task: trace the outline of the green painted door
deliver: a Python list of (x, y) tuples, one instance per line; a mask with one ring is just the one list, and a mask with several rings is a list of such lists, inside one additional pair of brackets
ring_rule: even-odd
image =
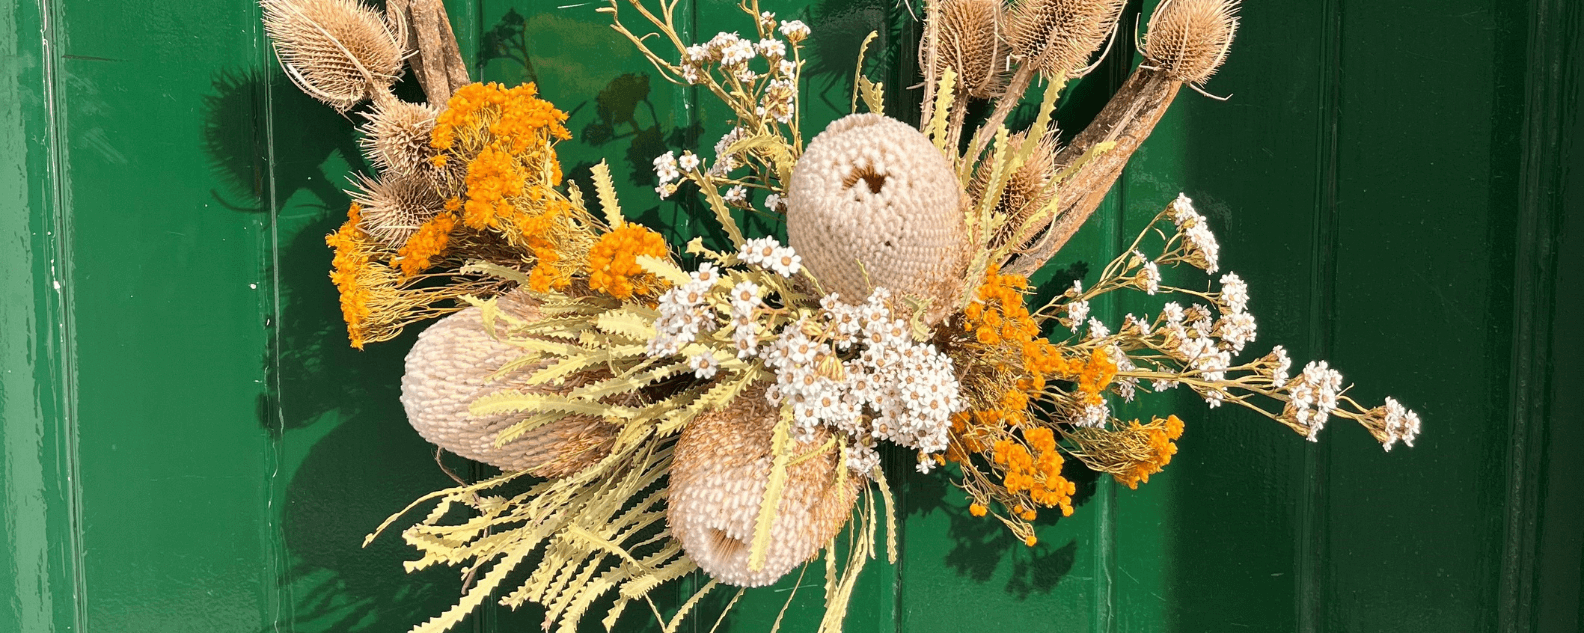
[[(847, 625), (850, 631), (1577, 631), (1584, 627), (1584, 392), (1576, 362), (1584, 356), (1584, 133), (1584, 9), (1569, 0), (1276, 0), (1248, 3), (1230, 62), (1209, 86), (1228, 103), (1185, 94), (1144, 146), (1101, 211), (1039, 280), (1089, 273), (1179, 190), (1192, 196), (1221, 233), (1223, 264), (1251, 282), (1263, 343), (1283, 343), (1299, 358), (1327, 358), (1365, 389), (1384, 389), (1423, 412), (1427, 428), (1417, 448), (1385, 454), (1357, 428), (1335, 428), (1317, 445), (1243, 412), (1166, 400), (1189, 424), (1173, 465), (1137, 491), (1081, 475), (1076, 514), (1040, 525), (1040, 544), (1028, 549), (990, 521), (972, 518), (947, 479), (894, 469), (903, 511), (900, 563), (869, 565)], [(360, 549), (363, 535), (407, 501), (451, 481), (401, 415), (397, 384), (410, 335), (357, 353), (346, 346), (322, 238), (344, 216), (346, 176), (361, 169), (354, 124), (293, 89), (274, 64), (251, 1), (0, 0), (0, 569), (0, 632), (402, 631), (455, 601), (461, 580), (446, 569), (403, 575), (404, 547), (393, 537)], [(563, 159), (572, 178), (607, 158), (640, 220), (678, 235), (692, 234), (697, 207), (685, 199), (638, 208), (653, 184), (648, 162), (668, 149), (709, 148), (723, 131), (719, 108), (697, 93), (665, 84), (608, 29), (597, 0), (457, 0), (446, 3), (476, 77), (533, 82), (572, 117)], [(853, 59), (865, 34), (879, 30), (866, 72), (887, 82), (890, 112), (914, 113), (911, 5), (890, 0), (765, 0), (765, 7), (814, 27), (805, 130), (848, 111)], [(821, 607), (817, 571), (743, 596), (721, 630), (767, 631), (794, 590), (785, 630), (812, 630)], [(1130, 67), (1115, 59), (1067, 92), (1060, 115), (1066, 131), (1081, 129)], [(694, 38), (742, 28), (730, 0), (685, 0), (679, 14)], [(466, 631), (537, 631), (539, 615), (486, 609)], [(706, 601), (691, 630), (708, 631), (730, 593)], [(657, 606), (672, 609), (699, 581), (688, 578)], [(464, 478), (484, 471), (448, 456), (443, 465)], [(618, 628), (656, 630), (635, 608)]]

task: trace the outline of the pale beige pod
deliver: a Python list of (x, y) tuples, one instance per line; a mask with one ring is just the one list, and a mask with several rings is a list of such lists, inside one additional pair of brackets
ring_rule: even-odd
[(827, 292), (837, 292), (848, 303), (862, 302), (874, 287), (886, 287), (898, 298), (907, 294), (931, 304), (925, 321), (932, 325), (945, 316), (962, 284), (966, 259), (965, 221), (959, 184), (948, 159), (922, 133), (905, 123), (877, 114), (853, 114), (833, 122), (811, 142), (794, 168), (788, 189), (787, 224), (789, 243)]
[[(841, 483), (836, 468), (846, 468), (834, 447), (789, 467), (787, 480), (771, 531), (765, 564), (758, 571), (750, 570), (749, 559), (758, 513), (772, 468), (771, 441), (780, 410), (765, 401), (763, 388), (752, 389), (740, 396), (726, 409), (699, 416), (687, 426), (678, 442), (670, 475), (667, 518), (671, 530), (689, 557), (714, 579), (729, 585), (752, 587), (771, 584), (803, 563), (813, 559), (849, 519), (859, 490), (868, 480), (850, 471)], [(830, 435), (822, 429), (810, 442), (791, 441), (790, 454), (798, 458), (824, 445)]]
[[(469, 413), (469, 405), (481, 396), (505, 390), (565, 392), (584, 381), (576, 378), (556, 387), (534, 387), (525, 382), (533, 373), (546, 366), (547, 362), (531, 363), (492, 382), (490, 376), (511, 361), (520, 358), (524, 351), (494, 338), (484, 328), (481, 310), (471, 307), (445, 317), (421, 333), (407, 357), (401, 399), (410, 423), (423, 438), (450, 452), (509, 471), (527, 470), (536, 475), (548, 477), (565, 476), (592, 464), (609, 453), (617, 428), (590, 416), (569, 416), (534, 430), (502, 446), (495, 447), (497, 433), (524, 417), (523, 412), (476, 416)], [(503, 311), (530, 322), (540, 318), (535, 302), (524, 292), (514, 291), (501, 297), (498, 304)]]

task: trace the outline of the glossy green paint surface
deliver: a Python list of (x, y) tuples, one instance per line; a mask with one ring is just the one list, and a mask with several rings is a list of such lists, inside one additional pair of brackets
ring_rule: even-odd
[[(1082, 473), (1075, 516), (1041, 522), (1040, 545), (1027, 549), (989, 521), (972, 518), (944, 477), (914, 474), (903, 459), (887, 471), (901, 502), (901, 559), (869, 562), (847, 622), (849, 631), (1476, 631), (1572, 631), (1584, 626), (1584, 496), (1576, 315), (1584, 273), (1581, 8), (1562, 0), (1327, 1), (1250, 4), (1231, 60), (1209, 86), (1226, 104), (1185, 91), (1095, 217), (1039, 278), (1049, 292), (1104, 265), (1179, 190), (1194, 198), (1221, 236), (1224, 266), (1250, 281), (1262, 345), (1283, 344), (1299, 359), (1326, 358), (1359, 384), (1355, 398), (1397, 397), (1422, 412), (1427, 428), (1417, 448), (1383, 454), (1363, 432), (1339, 424), (1314, 445), (1258, 417), (1167, 395), (1120, 409), (1130, 416), (1171, 409), (1189, 422), (1173, 465), (1136, 491)], [(346, 346), (322, 237), (344, 218), (346, 176), (364, 169), (351, 120), (302, 96), (276, 70), (251, 2), (0, 0), (0, 584), (0, 631), (401, 631), (449, 606), (461, 584), (448, 570), (405, 576), (399, 538), (360, 547), (363, 535), (409, 500), (449, 482), (396, 403), (402, 359), (413, 334), (357, 353)], [(611, 163), (627, 213), (677, 239), (710, 232), (710, 218), (692, 197), (655, 201), (649, 160), (667, 150), (708, 151), (725, 130), (722, 108), (706, 95), (663, 83), (588, 4), (542, 0), (452, 0), (446, 4), (477, 77), (513, 83), (530, 79), (571, 118), (561, 160), (575, 181), (602, 158)], [(887, 83), (888, 112), (915, 116), (909, 9), (883, 0), (765, 1), (765, 8), (814, 27), (803, 103), (806, 138), (848, 111), (853, 57), (865, 34), (879, 30), (866, 73)], [(744, 593), (721, 630), (769, 630), (794, 587), (800, 591), (781, 622), (790, 631), (816, 626), (824, 571), (819, 565), (772, 588)], [(1063, 97), (1062, 129), (1079, 130), (1129, 70), (1120, 53)], [(747, 25), (730, 0), (684, 1), (678, 19), (695, 40)], [(540, 614), (485, 608), (464, 630), (537, 630)], [(706, 632), (734, 592), (718, 588), (686, 629)], [(670, 613), (703, 581), (694, 577), (657, 594), (657, 608)], [(1095, 308), (1109, 321), (1156, 306), (1129, 297)], [(636, 608), (621, 619), (620, 630), (659, 630)], [(446, 466), (466, 478), (486, 471), (448, 456)]]

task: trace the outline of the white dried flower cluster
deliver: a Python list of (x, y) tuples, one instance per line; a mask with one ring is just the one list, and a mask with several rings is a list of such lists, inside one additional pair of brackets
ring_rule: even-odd
[(733, 185), (723, 196), (723, 200), (729, 205), (740, 208), (746, 208), (749, 204), (747, 190), (743, 185)]
[[(767, 84), (760, 104), (757, 108), (757, 114), (771, 118), (781, 123), (786, 124), (792, 121), (796, 108), (797, 89), (795, 80), (790, 78), (777, 78), (772, 80)], [(788, 71), (783, 74), (790, 75), (792, 66), (789, 62), (782, 60), (781, 65)]]
[(1171, 204), (1169, 211), (1170, 216), (1182, 235), (1186, 262), (1210, 272), (1217, 272), (1219, 268), (1219, 245), (1214, 235), (1209, 229), (1207, 220), (1195, 210), (1190, 199), (1180, 194)]
[(790, 20), (781, 24), (780, 31), (788, 40), (794, 44), (801, 42), (809, 36), (811, 32), (808, 26), (798, 20)]
[(1220, 278), (1222, 289), (1219, 295), (1220, 300), (1226, 310), (1216, 324), (1214, 332), (1223, 342), (1223, 348), (1229, 348), (1234, 354), (1241, 353), (1248, 343), (1254, 342), (1257, 336), (1257, 323), (1253, 316), (1246, 312), (1249, 297), (1246, 283), (1234, 273), (1230, 272)]
[[(659, 315), (654, 324), (656, 333), (648, 344), (647, 353), (651, 356), (675, 355), (684, 347), (694, 341), (701, 332), (713, 332), (717, 325), (715, 314), (706, 303), (709, 292), (720, 280), (716, 266), (706, 263), (697, 271), (691, 274), (689, 282), (672, 288), (660, 296), (658, 308)], [(697, 375), (702, 378), (713, 376), (715, 368), (712, 358), (707, 368), (696, 361), (691, 365)]]
[(760, 286), (752, 281), (741, 281), (733, 287), (730, 294), (731, 316), (733, 327), (732, 340), (739, 359), (745, 359), (757, 355), (759, 343), (759, 326), (756, 319), (756, 311), (764, 305)]
[(679, 180), (682, 174), (679, 168), (679, 163), (673, 151), (669, 151), (653, 160), (653, 165), (658, 181), (656, 191), (660, 199), (664, 199), (676, 191), (675, 182)]
[(1087, 321), (1091, 306), (1087, 300), (1079, 300), (1075, 298), (1082, 295), (1082, 284), (1080, 280), (1074, 280), (1072, 288), (1066, 292), (1066, 296), (1073, 299), (1065, 303), (1065, 317), (1060, 320), (1075, 333)]
[(1418, 414), (1405, 408), (1395, 399), (1389, 397), (1385, 399), (1384, 411), (1386, 440), (1383, 444), (1385, 450), (1389, 451), (1396, 442), (1400, 440), (1409, 447), (1413, 448), (1413, 441), (1420, 432), (1420, 420)]
[(1337, 407), (1339, 394), (1342, 388), (1343, 377), (1339, 372), (1329, 367), (1325, 361), (1314, 361), (1305, 366), (1301, 374), (1287, 384), (1289, 399), (1282, 416), (1308, 429), (1307, 438), (1311, 441), (1317, 441), (1317, 436), (1331, 414)]
[(1136, 283), (1140, 289), (1144, 291), (1149, 295), (1156, 295), (1159, 291), (1162, 278), (1157, 262), (1151, 261), (1147, 261), (1142, 266), (1136, 278)]
[(765, 197), (764, 204), (765, 208), (769, 211), (774, 212), (784, 211), (785, 205), (784, 197), (776, 193), (770, 193)]
[(790, 277), (798, 273), (802, 267), (802, 258), (789, 246), (783, 246), (773, 238), (766, 237), (748, 240), (739, 248), (739, 257), (746, 263), (768, 269), (784, 277)]
[(742, 164), (739, 158), (729, 151), (732, 145), (747, 137), (747, 133), (740, 127), (735, 127), (730, 131), (721, 137), (714, 146), (715, 161), (708, 171), (708, 175), (715, 177), (724, 176)]
[[(1198, 303), (1186, 309), (1176, 302), (1169, 302), (1163, 306), (1156, 331), (1164, 332), (1163, 351), (1184, 364), (1186, 368), (1199, 374), (1204, 381), (1215, 382), (1224, 380), (1232, 358), (1231, 346), (1217, 340), (1209, 308)], [(1218, 390), (1210, 390), (1201, 394), (1211, 407), (1220, 406), (1226, 394)], [(1151, 384), (1156, 391), (1162, 391), (1177, 386), (1177, 381), (1156, 380)]]
[[(792, 406), (794, 430), (800, 438), (811, 437), (818, 428), (838, 429), (857, 440), (848, 453), (848, 467), (867, 475), (878, 461), (873, 441), (884, 440), (932, 454), (946, 450), (951, 415), (965, 408), (951, 359), (932, 345), (913, 342), (907, 322), (893, 317), (888, 305), (890, 292), (878, 288), (863, 305), (843, 304), (837, 295), (827, 295), (813, 323), (805, 321), (787, 326), (763, 354), (767, 365), (776, 372), (776, 384), (767, 394), (774, 404), (783, 402)], [(857, 352), (847, 361), (838, 356), (843, 351)]]

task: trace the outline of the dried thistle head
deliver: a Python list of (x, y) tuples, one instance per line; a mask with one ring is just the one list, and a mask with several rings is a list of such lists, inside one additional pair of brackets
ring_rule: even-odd
[[(1004, 39), (1001, 0), (949, 0), (941, 5), (939, 16), (939, 40), (934, 76), (939, 76), (945, 68), (952, 68), (958, 77), (957, 88), (972, 98), (987, 99), (997, 96), (1005, 82), (1005, 57), (1010, 49)], [(920, 47), (921, 64), (927, 64), (926, 47)]]
[(403, 49), (396, 34), (376, 11), (357, 0), (262, 0), (264, 26), (287, 76), (307, 94), (343, 112), (365, 99), (389, 93), (390, 87), (398, 77), (403, 63)]
[(352, 196), (362, 207), (360, 228), (378, 241), (395, 248), (400, 248), (419, 227), (442, 210), (445, 203), (429, 180), (419, 175), (405, 175), (390, 171), (377, 179), (359, 175), (357, 190), (352, 192)]
[(366, 153), (380, 171), (405, 175), (417, 175), (433, 169), (431, 161), (437, 150), (430, 143), (438, 108), (394, 99), (378, 105), (362, 127), (363, 137), (361, 142)]
[(1039, 71), (1048, 76), (1071, 74), (1088, 65), (1090, 57), (1102, 46), (1115, 27), (1126, 0), (1021, 0), (1007, 12), (1007, 29), (1013, 52), (1026, 64), (1033, 64)]
[[(1024, 223), (1053, 199), (1057, 192), (1056, 187), (1048, 186), (1056, 171), (1057, 138), (1054, 130), (1036, 141), (1031, 153), (1021, 166), (1006, 176), (1005, 184), (996, 205), (996, 213), (1006, 217), (1002, 235), (992, 242), (993, 248), (1015, 237), (1013, 233), (1029, 233), (1021, 229)], [(991, 161), (983, 161), (969, 184), (968, 192), (975, 204), (991, 193), (987, 191), (992, 168)], [(1026, 139), (1026, 131), (1009, 137), (1008, 152), (1021, 152)]]
[(1239, 23), (1236, 14), (1240, 4), (1239, 0), (1169, 0), (1160, 6), (1150, 20), (1144, 39), (1144, 52), (1150, 64), (1174, 79), (1189, 84), (1202, 84), (1209, 79), (1224, 61)]

